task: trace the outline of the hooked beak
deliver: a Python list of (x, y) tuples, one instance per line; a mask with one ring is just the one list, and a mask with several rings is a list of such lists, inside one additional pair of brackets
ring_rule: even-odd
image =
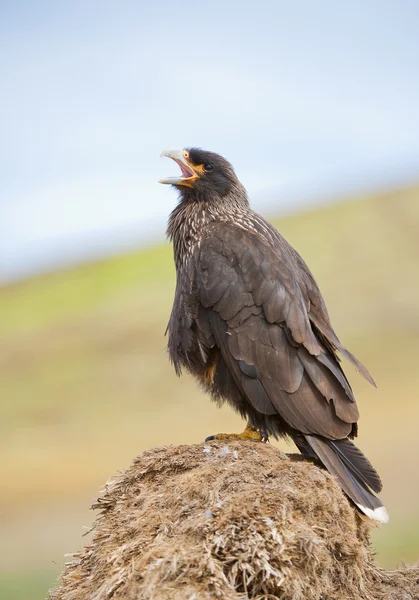
[(189, 155), (186, 150), (176, 149), (170, 149), (166, 150), (163, 150), (160, 156), (163, 157), (167, 157), (173, 159), (180, 167), (182, 174), (180, 177), (169, 177), (158, 180), (159, 182), (164, 184), (181, 185), (192, 187), (192, 182), (199, 178), (199, 174), (195, 170), (189, 163), (188, 160)]

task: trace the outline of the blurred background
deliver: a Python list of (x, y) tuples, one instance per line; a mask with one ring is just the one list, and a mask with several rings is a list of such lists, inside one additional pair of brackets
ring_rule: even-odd
[(80, 548), (94, 516), (89, 509), (108, 477), (129, 466), (136, 454), (151, 446), (199, 442), (215, 431), (241, 431), (242, 423), (228, 408), (218, 410), (187, 375), (178, 380), (167, 360), (164, 333), (172, 303), (175, 282), (171, 250), (164, 237), (167, 216), (176, 204), (176, 193), (156, 180), (177, 173), (177, 166), (158, 157), (164, 147), (200, 146), (228, 157), (250, 194), (254, 208), (269, 218), (307, 260), (325, 295), (335, 328), (343, 341), (368, 367), (379, 385), (374, 390), (347, 366), (362, 411), (359, 444), (381, 474), (391, 523), (372, 534), (378, 561), (387, 568), (419, 558), (419, 435), (419, 308), (419, 7), (414, 1), (357, 0), (344, 4), (331, 1), (220, 2), (189, 5), (160, 0), (153, 2), (28, 2), (0, 2), (1, 125), (0, 162), (0, 385), (1, 399), (0, 596), (8, 600), (44, 598), (66, 560), (64, 555)]

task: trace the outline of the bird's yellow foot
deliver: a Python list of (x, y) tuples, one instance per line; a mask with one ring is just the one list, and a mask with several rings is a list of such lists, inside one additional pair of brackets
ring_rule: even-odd
[(262, 433), (255, 429), (249, 424), (248, 424), (243, 432), (239, 434), (234, 433), (228, 434), (222, 433), (214, 435), (208, 436), (205, 440), (205, 442), (213, 440), (248, 440), (253, 441), (268, 442), (268, 436)]

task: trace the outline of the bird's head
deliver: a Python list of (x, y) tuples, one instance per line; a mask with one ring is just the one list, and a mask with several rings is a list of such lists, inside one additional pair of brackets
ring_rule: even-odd
[(181, 175), (177, 177), (169, 177), (161, 179), (159, 183), (170, 184), (177, 187), (183, 199), (210, 201), (216, 199), (222, 199), (229, 195), (246, 194), (237, 177), (231, 164), (220, 155), (197, 148), (182, 149), (174, 149), (164, 150), (160, 155), (173, 159), (179, 166), (181, 170)]

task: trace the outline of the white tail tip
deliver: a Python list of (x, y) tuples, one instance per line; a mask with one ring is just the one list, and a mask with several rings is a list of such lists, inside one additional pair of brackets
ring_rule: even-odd
[(368, 517), (373, 520), (378, 522), (384, 524), (389, 522), (389, 516), (387, 511), (385, 507), (383, 506), (373, 509), (357, 504), (358, 508)]

